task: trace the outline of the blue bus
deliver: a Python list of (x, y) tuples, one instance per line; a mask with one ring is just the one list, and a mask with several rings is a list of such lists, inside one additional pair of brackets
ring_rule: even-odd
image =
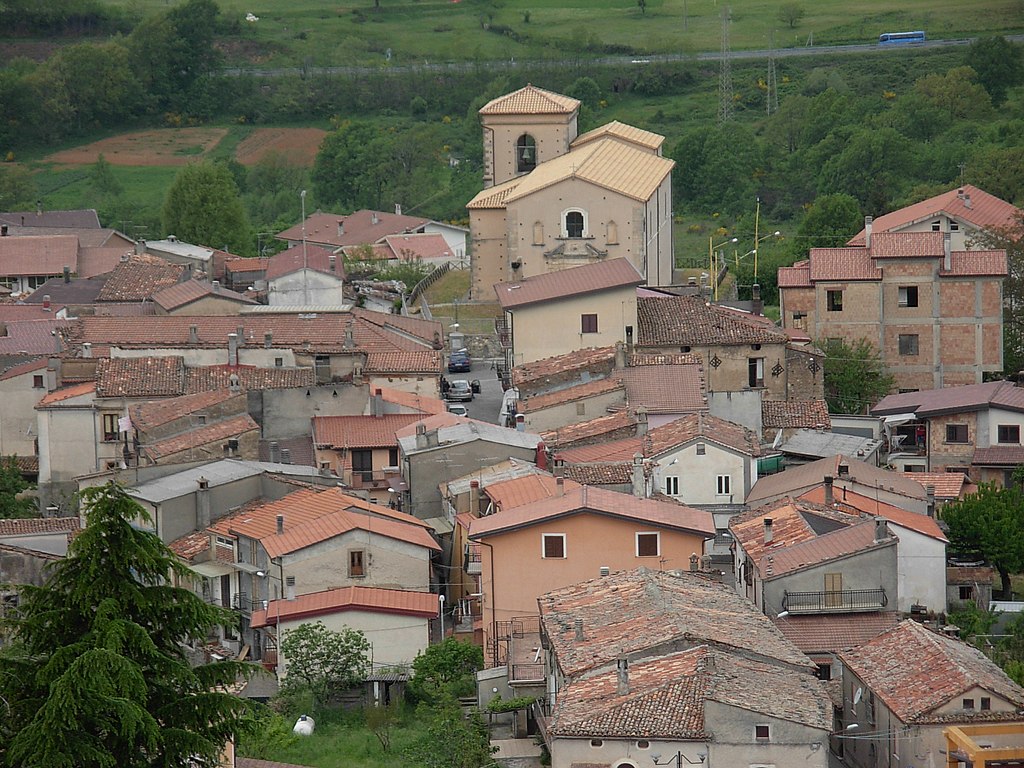
[(911, 32), (883, 33), (879, 37), (879, 45), (911, 44), (924, 42), (926, 39), (926, 35), (924, 31), (913, 31)]

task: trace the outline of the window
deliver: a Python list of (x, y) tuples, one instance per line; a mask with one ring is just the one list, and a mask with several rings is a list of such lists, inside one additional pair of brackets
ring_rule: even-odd
[(393, 467), (399, 466), (399, 452), (397, 447), (395, 448), (389, 448), (388, 461), (388, 466)]
[(919, 345), (919, 336), (916, 334), (898, 334), (898, 341), (899, 355), (914, 356), (918, 355)]
[(962, 708), (965, 710), (974, 710), (974, 698), (964, 698), (962, 701)]
[(946, 443), (968, 443), (968, 426), (965, 424), (946, 424)]
[(348, 574), (350, 578), (364, 577), (366, 575), (365, 570), (365, 565), (364, 550), (351, 550), (349, 553), (349, 563)]
[(599, 739), (591, 739), (590, 745), (595, 748), (599, 748), (603, 746), (603, 740)]
[(830, 663), (820, 663), (816, 665), (817, 669), (816, 675), (819, 679), (827, 681), (832, 679), (831, 674), (832, 668)]
[(660, 534), (656, 532), (648, 533), (638, 533), (636, 535), (636, 557), (658, 557), (660, 554)]
[(583, 314), (581, 317), (581, 333), (585, 334), (590, 333), (598, 333), (598, 314)]
[(565, 236), (569, 238), (581, 238), (584, 236), (585, 224), (584, 214), (580, 211), (573, 210), (567, 212), (564, 219), (565, 227)]
[(585, 402), (576, 402), (576, 415), (581, 416), (586, 415), (586, 409)]
[(941, 231), (941, 221), (933, 221), (931, 224), (931, 229), (933, 232), (937, 232)]
[(275, 367), (283, 367), (283, 361), (284, 363), (283, 357), (275, 357), (274, 360)]
[(842, 290), (826, 290), (826, 306), (828, 311), (842, 311), (843, 307), (843, 294)]
[(102, 423), (103, 441), (110, 442), (118, 440), (120, 432), (118, 424), (119, 415), (115, 413), (104, 413), (102, 416)]
[(755, 725), (755, 738), (759, 741), (768, 741), (770, 738), (770, 726), (766, 724)]
[(752, 388), (759, 388), (764, 386), (764, 358), (748, 358), (748, 385)]
[(902, 286), (898, 288), (898, 305), (901, 307), (919, 307), (918, 286)]
[(974, 599), (974, 593), (973, 586), (969, 585), (960, 585), (958, 589), (959, 595), (959, 599), (962, 601), (969, 601)]
[(696, 455), (706, 455), (706, 445), (703, 443), (696, 443)]
[(1003, 444), (1019, 444), (1020, 440), (1020, 427), (1017, 425), (998, 425), (997, 430), (997, 435), (998, 443)]
[(950, 220), (949, 225), (949, 231), (954, 232), (959, 231), (959, 226), (958, 222)]
[(372, 481), (373, 467), (373, 451), (369, 449), (355, 449), (351, 450), (352, 468), (353, 474), (360, 474), (363, 481), (367, 482)]
[(989, 711), (991, 708), (991, 701), (990, 697), (980, 697), (980, 710), (985, 711)]
[(678, 476), (667, 476), (665, 479), (665, 494), (671, 496), (675, 496), (679, 494), (679, 480)]
[(517, 139), (516, 148), (516, 169), (518, 173), (528, 172), (534, 169), (537, 163), (537, 155), (536, 144), (534, 138), (528, 134), (523, 134)]
[(720, 495), (726, 495), (731, 494), (731, 475), (717, 475), (717, 493)]
[(648, 749), (650, 745), (648, 740), (638, 740), (636, 743), (637, 748), (642, 749)]
[(33, 375), (33, 388), (44, 388), (44, 375)]
[(565, 534), (542, 534), (543, 558), (548, 559), (563, 559), (566, 557)]

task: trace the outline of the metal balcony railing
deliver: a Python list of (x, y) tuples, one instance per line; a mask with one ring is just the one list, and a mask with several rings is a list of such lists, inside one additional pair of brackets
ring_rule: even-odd
[(263, 608), (263, 602), (259, 600), (250, 599), (247, 593), (243, 592), (237, 592), (232, 598), (230, 607), (246, 615), (250, 615), (255, 611)]
[(887, 598), (884, 588), (880, 587), (876, 589), (852, 590), (796, 592), (785, 591), (781, 607), (792, 614), (803, 613), (853, 612), (879, 610), (887, 605)]
[(481, 573), (482, 567), (481, 545), (477, 544), (468, 544), (465, 551), (463, 567), (464, 571), (471, 574), (477, 574)]

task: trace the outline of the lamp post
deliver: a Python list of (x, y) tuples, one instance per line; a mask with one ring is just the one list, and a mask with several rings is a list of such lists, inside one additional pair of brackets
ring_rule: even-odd
[(440, 639), (442, 643), (445, 638), (444, 613), (445, 594), (439, 594), (439, 611), (440, 633)]
[(758, 246), (760, 242), (771, 237), (775, 237), (776, 238), (781, 236), (781, 232), (777, 230), (774, 232), (756, 239), (754, 244), (754, 248), (744, 256), (749, 255), (751, 252), (754, 256), (754, 282), (757, 283), (758, 267)]
[(709, 269), (711, 273), (711, 278), (714, 284), (714, 300), (718, 301), (718, 268), (717, 249), (728, 244), (734, 244), (738, 242), (738, 237), (734, 237), (716, 245), (713, 244), (713, 237), (709, 237)]
[(302, 236), (303, 264), (303, 291), (304, 305), (308, 305), (309, 301), (308, 292), (308, 275), (307, 270), (308, 266), (307, 251), (306, 228), (306, 216), (305, 209), (306, 189), (300, 191), (301, 210), (302, 228), (301, 232)]

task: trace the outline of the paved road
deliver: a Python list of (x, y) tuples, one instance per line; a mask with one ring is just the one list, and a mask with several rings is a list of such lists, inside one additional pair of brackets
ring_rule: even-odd
[(481, 382), (481, 393), (475, 396), (473, 401), (465, 404), (471, 418), (491, 423), (498, 423), (498, 416), (504, 393), (497, 375), (490, 362), (474, 360), (472, 364), (472, 371), (468, 373), (445, 373), (446, 378), (450, 381), (458, 379), (470, 380), (477, 379)]

